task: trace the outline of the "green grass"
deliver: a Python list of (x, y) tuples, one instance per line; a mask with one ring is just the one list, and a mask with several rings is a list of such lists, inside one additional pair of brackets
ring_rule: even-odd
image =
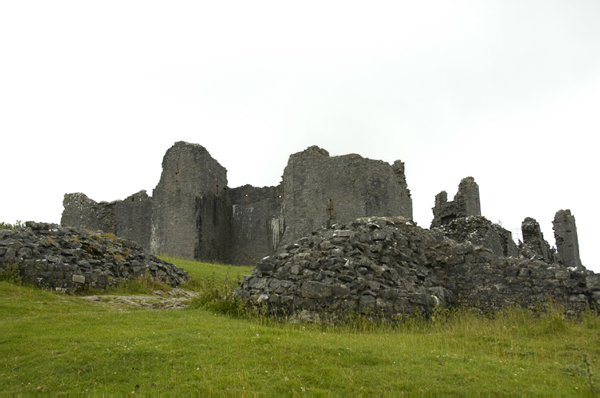
[[(590, 393), (590, 373), (597, 392), (600, 381), (600, 318), (591, 314), (572, 320), (564, 319), (557, 310), (536, 318), (529, 312), (513, 309), (493, 317), (484, 317), (464, 311), (450, 314), (439, 313), (432, 322), (413, 320), (398, 326), (378, 326), (363, 322), (337, 326), (327, 325), (278, 323), (262, 317), (232, 317), (208, 310), (205, 304), (183, 310), (161, 311), (136, 308), (126, 309), (109, 307), (71, 296), (42, 291), (36, 288), (0, 282), (0, 391), (8, 395), (41, 391), (55, 393), (303, 393), (337, 393), (342, 394), (404, 392), (557, 394)], [(189, 285), (201, 292), (206, 288), (219, 290), (251, 269), (168, 259), (189, 271), (193, 280)]]

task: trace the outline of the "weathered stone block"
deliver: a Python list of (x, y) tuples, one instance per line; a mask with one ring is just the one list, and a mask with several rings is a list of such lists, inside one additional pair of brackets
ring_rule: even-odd
[(313, 281), (308, 281), (303, 284), (301, 290), (303, 297), (308, 298), (321, 299), (330, 297), (332, 294), (332, 287), (319, 282)]

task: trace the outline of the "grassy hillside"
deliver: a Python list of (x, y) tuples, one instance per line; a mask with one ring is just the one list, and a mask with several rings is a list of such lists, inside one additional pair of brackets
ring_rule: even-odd
[[(600, 318), (590, 314), (577, 320), (565, 320), (558, 311), (534, 319), (530, 313), (515, 310), (490, 318), (465, 313), (449, 315), (439, 314), (432, 322), (414, 321), (396, 327), (371, 325), (365, 322), (342, 326), (278, 323), (259, 317), (232, 317), (205, 309), (214, 307), (199, 304), (183, 310), (164, 311), (117, 307), (0, 281), (0, 391), (7, 393), (26, 393), (40, 391), (56, 393), (223, 393), (304, 393), (454, 392), (570, 394), (600, 389)], [(233, 281), (250, 272), (250, 267), (233, 267), (167, 259), (188, 270), (193, 279), (186, 287), (204, 294), (206, 289), (223, 290), (222, 285), (234, 286)]]

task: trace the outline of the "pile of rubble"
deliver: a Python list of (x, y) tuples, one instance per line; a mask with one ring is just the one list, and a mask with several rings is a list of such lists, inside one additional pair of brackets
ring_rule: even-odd
[(101, 289), (125, 280), (139, 277), (148, 274), (152, 279), (175, 287), (190, 278), (187, 272), (150, 254), (137, 243), (118, 238), (113, 235), (100, 232), (91, 232), (76, 228), (61, 227), (55, 224), (28, 222), (24, 226), (11, 230), (0, 230), (0, 272), (5, 272), (7, 267), (18, 266), (23, 281), (35, 284), (40, 287), (67, 292), (71, 292), (83, 287), (92, 287)]
[[(488, 248), (484, 243), (499, 242), (492, 236), (503, 233), (482, 217), (466, 217), (456, 228), (427, 230), (416, 226), (413, 221), (400, 217), (375, 217), (358, 219), (348, 224), (339, 224), (322, 229), (287, 246), (280, 253), (261, 260), (250, 275), (246, 276), (235, 293), (238, 297), (265, 308), (274, 316), (288, 315), (310, 320), (313, 316), (339, 318), (354, 313), (365, 314), (377, 319), (397, 319), (417, 313), (428, 316), (437, 306), (450, 307), (461, 305), (485, 311), (495, 311), (515, 303), (527, 308), (534, 309), (546, 304), (548, 297), (563, 304), (569, 313), (580, 313), (588, 307), (600, 308), (600, 275), (586, 270), (569, 269), (558, 263), (547, 263), (536, 257), (528, 258), (519, 255), (516, 245), (503, 239), (504, 247)], [(460, 242), (450, 238), (452, 230), (461, 232)], [(469, 238), (479, 243), (475, 245)]]

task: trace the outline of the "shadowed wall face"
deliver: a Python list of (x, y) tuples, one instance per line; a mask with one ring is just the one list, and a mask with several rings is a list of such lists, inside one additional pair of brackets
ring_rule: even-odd
[(229, 262), (235, 264), (252, 265), (265, 256), (274, 254), (278, 246), (285, 227), (281, 213), (283, 196), (283, 190), (281, 186), (259, 188), (247, 185), (229, 190), (231, 206), (231, 221)]

